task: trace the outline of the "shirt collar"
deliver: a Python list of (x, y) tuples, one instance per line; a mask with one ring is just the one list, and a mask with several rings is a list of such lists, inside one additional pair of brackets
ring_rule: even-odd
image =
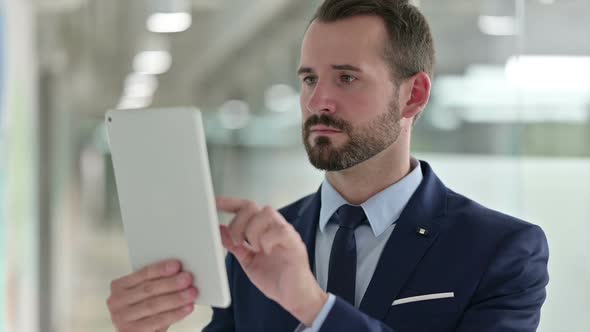
[[(412, 171), (398, 182), (388, 187), (376, 194), (360, 205), (363, 209), (366, 215), (373, 232), (376, 237), (383, 233), (389, 226), (396, 222), (407, 203), (420, 184), (423, 177), (420, 162), (412, 157), (411, 162)], [(323, 233), (329, 220), (339, 207), (345, 204), (349, 204), (335, 189), (325, 177), (322, 184), (321, 191), (321, 204), (319, 220), (319, 229)]]

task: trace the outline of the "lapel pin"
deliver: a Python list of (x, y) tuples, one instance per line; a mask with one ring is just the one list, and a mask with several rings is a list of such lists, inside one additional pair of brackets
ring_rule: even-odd
[(427, 231), (429, 230), (420, 227), (417, 229), (417, 233), (423, 236), (427, 236), (429, 232)]

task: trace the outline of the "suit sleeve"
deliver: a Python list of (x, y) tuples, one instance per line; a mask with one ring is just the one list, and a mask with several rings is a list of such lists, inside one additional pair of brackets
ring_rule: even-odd
[(352, 331), (363, 332), (397, 332), (380, 321), (370, 317), (357, 309), (347, 302), (338, 297), (337, 297), (330, 312), (326, 318), (319, 331), (324, 332)]
[(477, 331), (482, 332), (535, 332), (540, 320), (540, 309), (546, 297), (545, 289), (549, 279), (547, 268), (549, 252), (547, 241), (544, 232), (537, 226), (531, 226), (507, 237), (498, 248), (468, 307), (461, 320), (457, 332)]
[[(233, 311), (233, 303), (227, 308), (212, 308), (213, 312), (212, 319), (210, 323), (201, 331), (205, 332), (235, 332), (235, 325)], [(235, 263), (232, 255), (228, 253), (226, 257), (226, 267), (230, 284), (230, 294), (231, 292), (231, 283), (233, 279), (233, 267)]]

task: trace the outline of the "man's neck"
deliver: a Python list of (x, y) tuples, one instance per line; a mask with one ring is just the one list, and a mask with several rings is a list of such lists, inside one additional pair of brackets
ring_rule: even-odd
[(410, 173), (411, 169), (409, 150), (404, 151), (405, 153), (388, 149), (368, 160), (346, 170), (331, 172), (327, 172), (326, 176), (331, 185), (351, 204), (359, 205), (366, 201), (371, 197), (388, 187), (398, 182), (403, 178)]

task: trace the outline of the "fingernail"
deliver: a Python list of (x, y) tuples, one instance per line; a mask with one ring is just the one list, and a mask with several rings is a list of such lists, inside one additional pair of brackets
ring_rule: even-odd
[(166, 271), (171, 273), (175, 271), (177, 267), (177, 264), (174, 262), (170, 262), (166, 264)]
[(190, 299), (194, 297), (195, 293), (193, 289), (190, 289), (182, 293), (183, 298), (188, 299)]
[(184, 311), (188, 313), (192, 311), (193, 309), (193, 305), (191, 304), (186, 306), (183, 309)]
[(179, 277), (178, 281), (180, 285), (183, 285), (189, 282), (190, 278), (188, 274), (183, 274)]

